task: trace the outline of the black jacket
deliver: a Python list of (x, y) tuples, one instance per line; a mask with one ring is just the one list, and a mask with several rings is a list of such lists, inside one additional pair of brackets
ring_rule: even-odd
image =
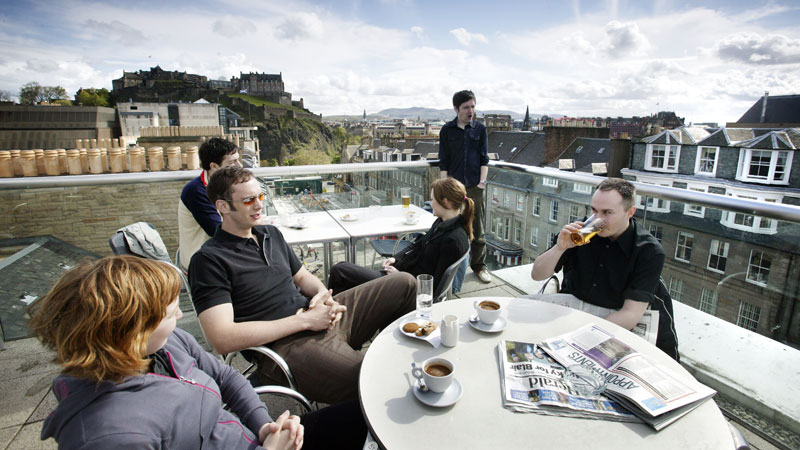
[(421, 274), (430, 274), (434, 276), (434, 292), (437, 292), (438, 285), (444, 275), (445, 270), (469, 250), (470, 243), (466, 232), (462, 224), (462, 215), (457, 216), (444, 222), (441, 218), (437, 219), (427, 233), (417, 238), (411, 246), (394, 256), (396, 260), (394, 266), (399, 270), (407, 272), (415, 276)]

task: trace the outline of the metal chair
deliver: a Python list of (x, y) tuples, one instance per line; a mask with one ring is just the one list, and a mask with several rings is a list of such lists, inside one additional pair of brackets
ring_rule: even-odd
[(560, 281), (558, 277), (554, 274), (543, 283), (540, 290), (539, 290), (538, 294), (554, 294), (560, 292)]
[(741, 431), (729, 422), (728, 421), (728, 425), (733, 438), (734, 444), (734, 450), (750, 450), (749, 444), (744, 436)]
[(433, 295), (434, 303), (437, 303), (446, 299), (449, 295), (452, 288), (453, 281), (460, 265), (469, 254), (468, 249), (460, 258), (445, 270), (442, 280), (440, 280), (436, 290)]
[[(255, 351), (273, 360), (286, 376), (289, 387), (269, 385), (265, 386), (253, 386), (258, 394), (273, 394), (293, 398), (308, 411), (312, 409), (311, 404), (306, 397), (299, 393), (292, 373), (286, 361), (277, 353), (267, 347), (250, 347), (246, 351)], [(131, 255), (161, 261), (173, 267), (181, 277), (183, 289), (190, 298), (190, 303), (196, 315), (188, 281), (182, 270), (175, 264), (168, 260), (153, 257), (150, 253), (143, 252), (139, 253), (132, 251), (124, 232), (125, 226), (109, 238), (109, 244), (114, 255)], [(221, 356), (224, 363), (230, 365), (237, 352)], [(243, 374), (246, 378), (255, 365), (243, 355), (250, 365), (244, 370)], [(147, 223), (158, 240), (163, 245), (156, 229), (152, 224)], [(204, 339), (209, 342), (201, 323), (198, 319)]]
[(405, 233), (396, 239), (373, 239), (369, 241), (375, 252), (373, 255), (372, 267), (374, 267), (376, 257), (379, 255), (385, 258), (391, 257), (399, 252), (404, 250), (410, 246), (414, 240), (420, 233)]

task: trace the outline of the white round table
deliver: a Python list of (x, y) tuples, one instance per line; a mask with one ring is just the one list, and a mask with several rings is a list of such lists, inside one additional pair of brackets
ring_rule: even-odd
[[(533, 413), (515, 413), (503, 408), (496, 351), (497, 344), (503, 339), (535, 343), (573, 330), (587, 323), (597, 323), (627, 344), (646, 355), (653, 363), (665, 366), (675, 373), (691, 377), (680, 365), (655, 347), (633, 334), (603, 319), (573, 309), (534, 300), (492, 297), (506, 306), (503, 315), (509, 322), (501, 333), (490, 334), (474, 330), (466, 321), (473, 311), (473, 301), (486, 298), (451, 300), (433, 305), (433, 320), (438, 321), (447, 313), (459, 316), (460, 334), (458, 346), (434, 348), (428, 343), (404, 336), (397, 325), (414, 316), (413, 312), (399, 319), (382, 331), (371, 344), (362, 363), (359, 384), (360, 403), (372, 435), (385, 449), (529, 449), (566, 449), (581, 448), (604, 449), (636, 448), (647, 449), (733, 449), (734, 444), (726, 421), (714, 401), (708, 401), (681, 419), (659, 432), (644, 424), (550, 416)], [(464, 388), (463, 397), (454, 405), (443, 408), (429, 407), (418, 401), (412, 391), (411, 362), (419, 363), (433, 356), (445, 357), (455, 362), (456, 376)]]

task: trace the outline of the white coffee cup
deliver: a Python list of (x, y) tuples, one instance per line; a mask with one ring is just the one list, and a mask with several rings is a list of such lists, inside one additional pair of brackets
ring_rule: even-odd
[(449, 347), (453, 347), (457, 344), (459, 337), (459, 325), (457, 315), (444, 315), (441, 325), (441, 344)]
[(454, 378), (454, 366), (452, 362), (444, 358), (436, 357), (425, 360), (421, 367), (416, 367), (412, 370), (412, 374), (415, 378), (423, 380), (428, 389), (436, 393), (441, 393), (446, 391), (451, 384)]
[(500, 303), (493, 300), (484, 300), (480, 301), (475, 301), (474, 306), (481, 322), (490, 325), (496, 321), (502, 312), (502, 306)]

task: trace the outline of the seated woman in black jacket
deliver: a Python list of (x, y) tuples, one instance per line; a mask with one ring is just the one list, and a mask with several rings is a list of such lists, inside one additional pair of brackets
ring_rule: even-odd
[(407, 272), (415, 276), (421, 274), (431, 274), (434, 278), (434, 292), (436, 292), (446, 269), (467, 252), (473, 238), (472, 225), (474, 210), (473, 201), (466, 196), (466, 189), (462, 183), (452, 178), (436, 180), (433, 184), (431, 194), (431, 204), (434, 216), (438, 217), (427, 233), (417, 238), (409, 247), (383, 262), (381, 271), (358, 266), (347, 262), (338, 263), (331, 270), (328, 286), (336, 294), (389, 273), (400, 271)]

